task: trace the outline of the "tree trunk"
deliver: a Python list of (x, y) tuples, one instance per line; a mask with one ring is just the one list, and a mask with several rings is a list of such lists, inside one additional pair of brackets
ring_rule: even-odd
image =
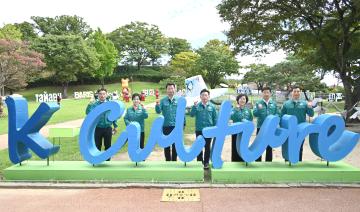
[(101, 87), (104, 88), (104, 78), (101, 78)]
[(354, 108), (352, 108), (360, 99), (360, 91), (359, 91), (356, 89), (355, 88), (353, 92), (351, 82), (352, 79), (346, 76), (346, 73), (343, 72), (339, 74), (342, 81), (344, 87), (345, 95), (345, 104), (344, 108), (346, 111), (346, 122), (359, 122), (359, 120), (357, 119), (352, 119), (348, 118), (356, 111)]
[(137, 70), (139, 71), (140, 70), (141, 62), (142, 61), (138, 61), (137, 64)]
[(65, 83), (64, 82), (62, 88), (63, 86), (63, 99), (67, 98), (67, 92), (68, 86), (68, 82)]
[(0, 96), (5, 96), (4, 88), (3, 85), (0, 89)]

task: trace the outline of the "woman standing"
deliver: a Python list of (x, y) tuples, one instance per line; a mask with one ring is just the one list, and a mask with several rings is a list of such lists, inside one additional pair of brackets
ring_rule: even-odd
[[(236, 99), (237, 105), (236, 107), (232, 109), (231, 118), (231, 119), (233, 122), (234, 123), (238, 122), (242, 122), (243, 119), (250, 121), (254, 120), (253, 119), (253, 116), (251, 110), (245, 107), (245, 106), (248, 101), (248, 96), (245, 94), (239, 94)], [(231, 161), (234, 162), (243, 162), (243, 160), (236, 150), (236, 143), (237, 135), (235, 134), (236, 135), (232, 135), (232, 148)]]
[(145, 138), (144, 131), (144, 119), (146, 119), (148, 118), (148, 114), (146, 110), (140, 103), (140, 96), (138, 93), (134, 93), (132, 96), (133, 106), (129, 107), (124, 118), (125, 124), (127, 127), (130, 123), (131, 122), (137, 122), (139, 123), (141, 127), (140, 144), (140, 148), (144, 148), (144, 136)]

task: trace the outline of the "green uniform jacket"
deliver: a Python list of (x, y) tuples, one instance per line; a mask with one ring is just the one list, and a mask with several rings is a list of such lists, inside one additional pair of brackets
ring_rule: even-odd
[(174, 96), (172, 100), (170, 100), (168, 96), (166, 96), (160, 100), (160, 104), (158, 104), (155, 106), (155, 110), (159, 115), (161, 112), (164, 117), (164, 122), (163, 126), (166, 127), (171, 126), (175, 126), (176, 114), (178, 98), (180, 97)]
[[(257, 116), (257, 128), (260, 128), (268, 115), (280, 115), (276, 102), (271, 99), (269, 101), (268, 106), (262, 98), (261, 100), (257, 101), (253, 111), (253, 114), (256, 118)], [(259, 110), (259, 105), (262, 105), (262, 108), (260, 109)]]
[(195, 116), (196, 130), (197, 131), (202, 131), (202, 129), (206, 127), (215, 126), (217, 121), (217, 113), (216, 109), (214, 105), (208, 102), (204, 108), (204, 105), (202, 103), (198, 103), (196, 106), (192, 106), (191, 113), (190, 111), (190, 116), (193, 117)]
[(129, 122), (137, 122), (140, 124), (141, 128), (141, 132), (144, 132), (144, 119), (146, 119), (148, 118), (148, 114), (145, 108), (140, 105), (139, 105), (137, 109), (135, 110), (133, 106), (127, 108), (126, 114), (124, 118), (125, 125), (127, 126), (131, 123)]
[(299, 101), (287, 100), (283, 105), (281, 112), (281, 116), (286, 115), (293, 115), (297, 117), (298, 124), (299, 123), (307, 122), (306, 121), (306, 114), (311, 117), (314, 115), (314, 111), (313, 108), (309, 108), (306, 101), (300, 100)]
[(233, 108), (231, 114), (231, 119), (233, 122), (234, 123), (238, 122), (242, 122), (243, 119), (245, 119), (249, 121), (251, 121), (253, 120), (253, 116), (250, 109), (246, 108)]
[[(106, 128), (111, 127), (112, 124), (116, 129), (118, 126), (116, 122), (116, 121), (111, 122), (111, 121), (107, 120), (109, 119), (107, 118), (110, 112), (111, 111), (107, 111), (107, 112), (101, 115), (99, 121), (97, 125), (97, 127), (102, 128)], [(95, 102), (91, 104), (92, 103), (88, 104), (88, 105), (86, 109), (86, 114), (88, 114), (97, 106), (105, 102), (95, 101)]]

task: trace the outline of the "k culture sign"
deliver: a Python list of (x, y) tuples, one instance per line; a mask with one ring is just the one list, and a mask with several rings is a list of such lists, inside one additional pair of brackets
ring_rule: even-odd
[[(323, 114), (319, 116), (311, 123), (305, 123), (297, 124), (296, 116), (285, 115), (281, 118), (271, 115), (266, 118), (254, 142), (250, 146), (250, 138), (255, 128), (254, 123), (246, 120), (228, 125), (231, 112), (231, 101), (224, 101), (221, 106), (216, 126), (204, 128), (202, 132), (204, 136), (198, 136), (191, 146), (185, 146), (184, 141), (183, 131), (186, 102), (185, 98), (180, 97), (178, 101), (175, 129), (168, 135), (164, 135), (162, 129), (165, 117), (159, 115), (152, 124), (149, 139), (143, 149), (140, 148), (140, 125), (136, 122), (130, 123), (124, 130), (113, 145), (106, 151), (100, 151), (95, 147), (94, 132), (97, 124), (102, 115), (109, 112), (108, 119), (114, 121), (120, 118), (126, 110), (125, 105), (119, 101), (108, 101), (98, 106), (87, 115), (80, 129), (79, 146), (83, 158), (91, 164), (100, 164), (120, 151), (123, 146), (128, 142), (128, 153), (131, 160), (135, 162), (140, 162), (146, 159), (157, 145), (163, 148), (171, 146), (174, 142), (180, 161), (189, 162), (195, 159), (205, 146), (205, 138), (215, 138), (211, 154), (212, 166), (217, 169), (222, 168), (223, 163), (221, 155), (226, 135), (237, 134), (236, 149), (245, 162), (252, 162), (262, 155), (268, 146), (275, 148), (282, 147), (283, 158), (294, 164), (299, 163), (299, 151), (304, 139), (309, 136), (310, 147), (313, 153), (324, 160), (331, 162), (341, 160), (351, 152), (359, 140), (359, 134), (346, 130), (344, 121), (340, 116)], [(39, 133), (40, 130), (60, 107), (55, 103), (42, 103), (32, 116), (28, 119), (28, 109), (26, 100), (21, 97), (10, 97), (5, 100), (8, 106), (9, 128), (9, 134), (8, 143), (10, 160), (15, 164), (31, 158), (30, 149), (41, 158), (45, 159), (59, 151), (59, 146), (55, 146)]]

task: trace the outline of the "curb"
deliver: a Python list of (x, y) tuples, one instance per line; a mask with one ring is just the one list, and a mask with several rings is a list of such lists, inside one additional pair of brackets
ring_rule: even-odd
[(8, 188), (21, 189), (87, 189), (110, 188), (150, 188), (157, 188), (161, 189), (166, 188), (207, 188), (226, 188), (230, 189), (235, 188), (360, 188), (360, 183), (348, 184), (333, 184), (325, 183), (327, 184), (317, 183), (306, 183), (272, 184), (216, 184), (204, 183), (200, 184), (178, 183), (118, 183), (109, 183), (107, 182), (103, 183), (87, 182), (83, 183), (79, 182), (66, 182), (68, 183), (60, 182), (26, 182), (22, 181), (20, 182), (0, 182), (0, 188)]

